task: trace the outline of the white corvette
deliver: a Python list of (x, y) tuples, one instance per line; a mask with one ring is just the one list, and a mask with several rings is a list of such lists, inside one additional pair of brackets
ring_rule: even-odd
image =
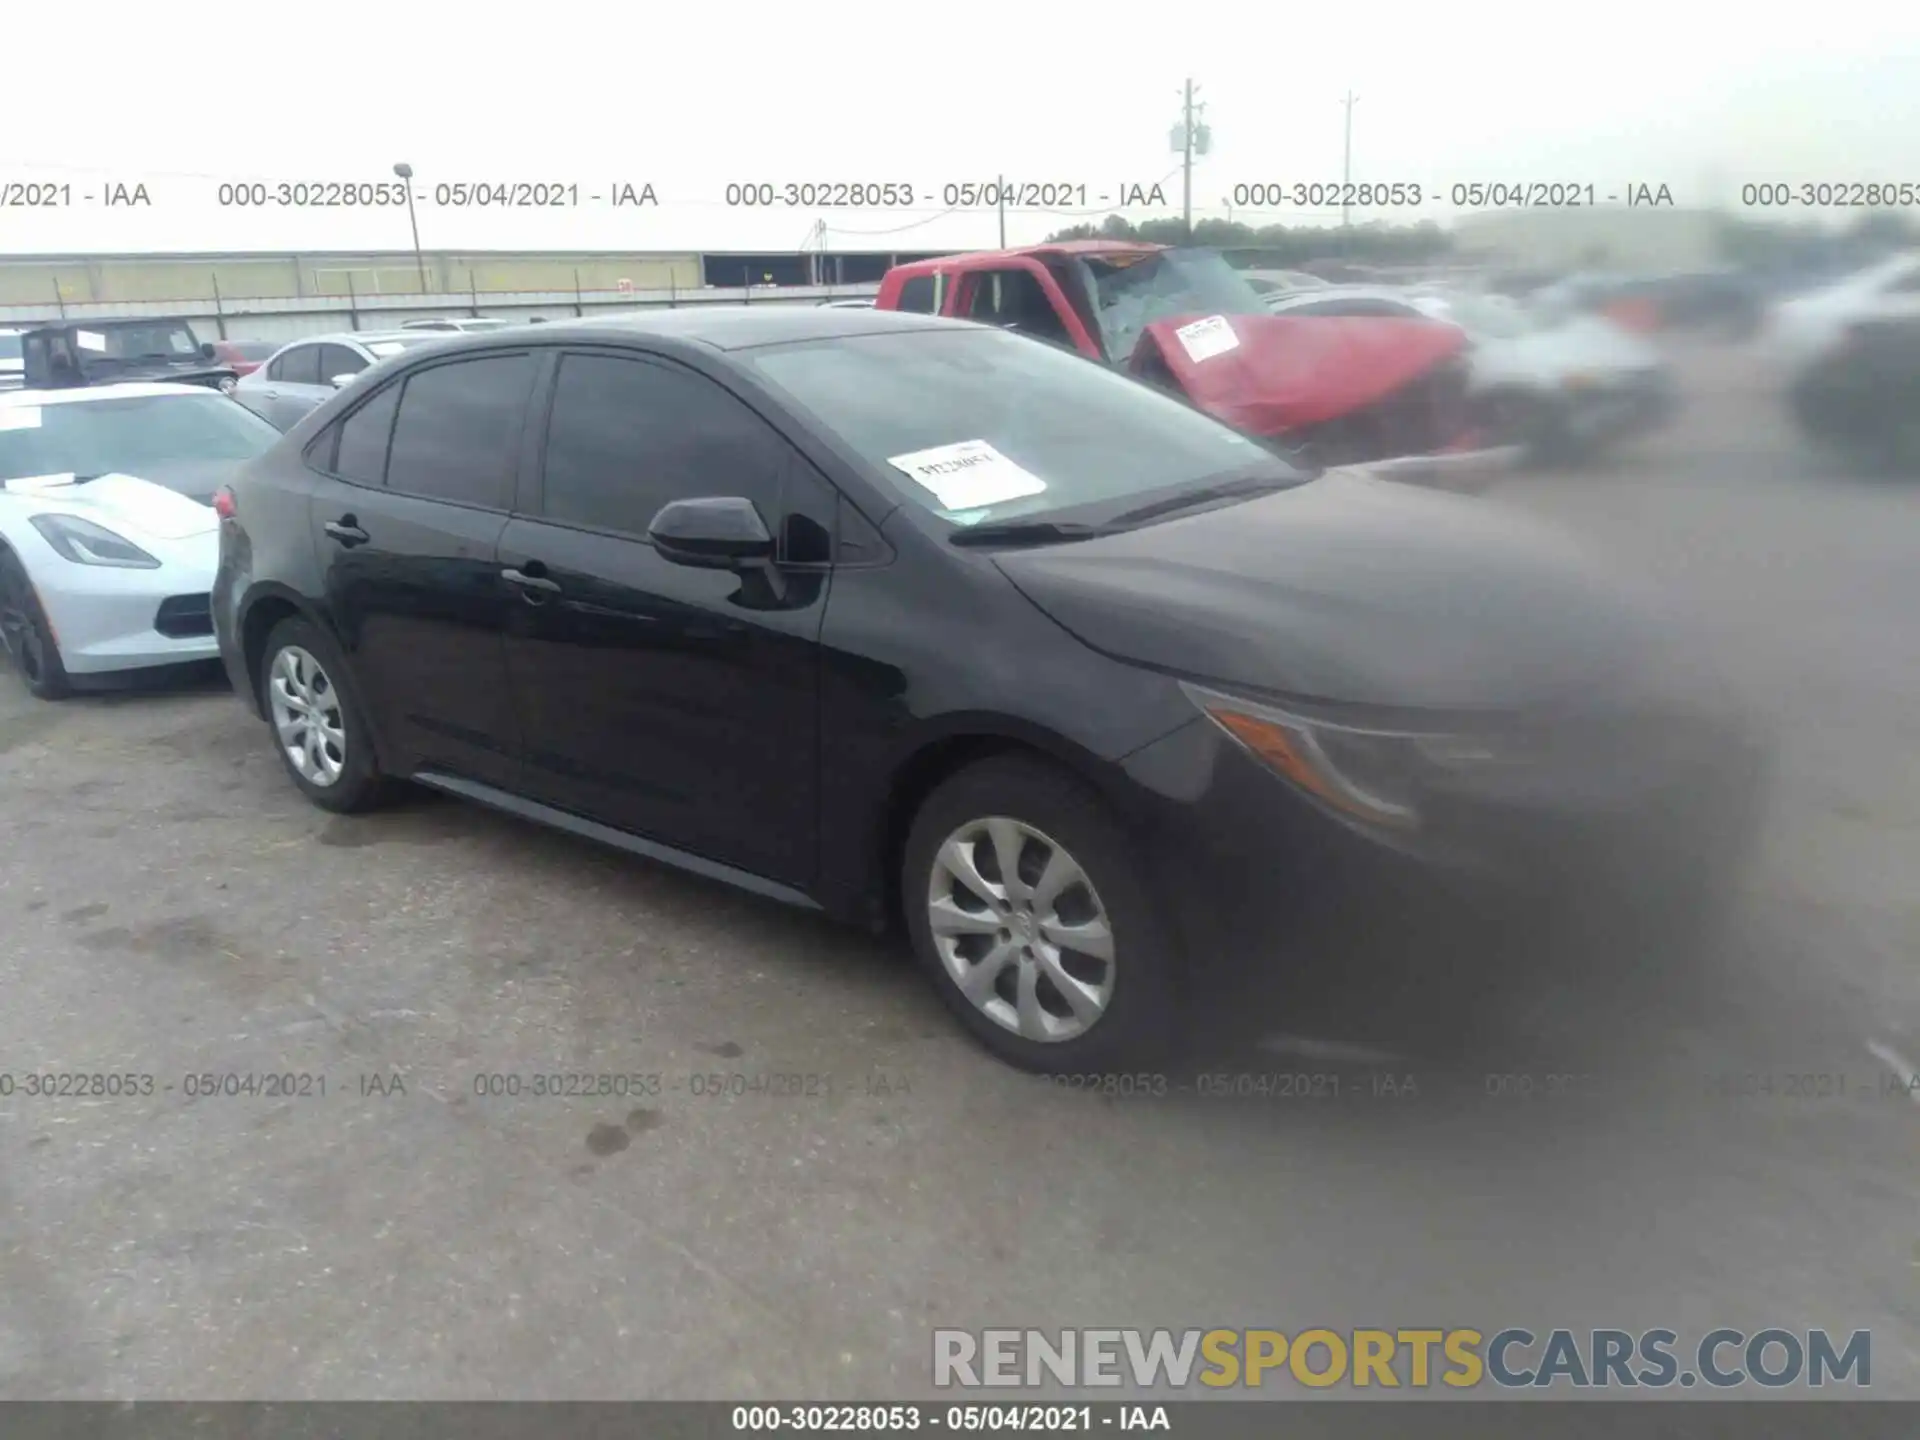
[(232, 468), (275, 444), (280, 432), (226, 396), (198, 386), (130, 383), (77, 389), (0, 391), (0, 656), (10, 660), (35, 696), (60, 699), (86, 677), (153, 666), (218, 658), (208, 599), (218, 557), (218, 520), (210, 502)]

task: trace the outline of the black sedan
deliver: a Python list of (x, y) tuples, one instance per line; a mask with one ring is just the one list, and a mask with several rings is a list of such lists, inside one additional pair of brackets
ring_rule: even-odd
[(1481, 503), (1354, 476), (1307, 477), (1216, 421), (1105, 368), (990, 328), (914, 315), (812, 307), (747, 307), (623, 317), (450, 341), (324, 403), (224, 492), (215, 625), (234, 684), (266, 721), (293, 782), (321, 807), (359, 811), (407, 778), (864, 925), (902, 921), (933, 984), (972, 1033), (1013, 1064), (1058, 1072), (1094, 1072), (1162, 1050), (1200, 976), (1253, 931), (1284, 936), (1318, 912), (1367, 928), (1418, 885), (1527, 888), (1647, 877), (1705, 895), (1744, 826), (1753, 756), (1730, 721), (1698, 700), (1654, 610), (1557, 541)]

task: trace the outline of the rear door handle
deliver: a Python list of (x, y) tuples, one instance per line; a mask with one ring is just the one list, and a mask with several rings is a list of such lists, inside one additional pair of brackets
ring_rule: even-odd
[(348, 547), (369, 541), (371, 537), (368, 532), (358, 526), (353, 516), (344, 516), (340, 521), (326, 522), (323, 528), (326, 534)]
[(518, 569), (508, 568), (501, 572), (502, 578), (509, 583), (527, 590), (548, 593), (559, 593), (562, 587), (556, 582), (543, 576), (530, 575)]

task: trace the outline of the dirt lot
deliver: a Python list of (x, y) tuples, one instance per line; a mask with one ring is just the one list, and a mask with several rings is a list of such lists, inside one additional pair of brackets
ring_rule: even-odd
[[(1395, 1098), (1102, 1100), (1009, 1073), (969, 1046), (886, 947), (759, 901), (453, 802), (426, 798), (370, 819), (329, 818), (301, 801), (238, 701), (213, 684), (43, 706), (0, 681), (0, 1072), (99, 1071), (155, 1077), (151, 1096), (0, 1099), (0, 1395), (237, 1398), (872, 1397), (926, 1393), (934, 1325), (1471, 1325), (1871, 1328), (1878, 1396), (1920, 1394), (1914, 1207), (1920, 1108), (1882, 1083), (1901, 1055), (1919, 1055), (1920, 831), (1920, 490), (1832, 477), (1781, 429), (1740, 357), (1690, 354), (1691, 407), (1676, 428), (1586, 475), (1514, 476), (1492, 498), (1549, 515), (1670, 584), (1721, 639), (1724, 658), (1782, 735), (1782, 774), (1766, 842), (1734, 932), (1716, 952), (1632, 957), (1671, 987), (1620, 984), (1607, 963), (1537, 966), (1444, 1015), (1378, 1002), (1253, 1017), (1208, 1060), (1252, 1074), (1305, 1067), (1266, 1048), (1275, 1032), (1310, 1032), (1391, 1053), (1367, 1068), (1416, 1083)], [(325, 1096), (193, 1095), (195, 1076), (252, 1073), (324, 1078)], [(1593, 1074), (1578, 1099), (1492, 1098), (1488, 1074)], [(604, 1097), (486, 1095), (555, 1072), (610, 1077)]]

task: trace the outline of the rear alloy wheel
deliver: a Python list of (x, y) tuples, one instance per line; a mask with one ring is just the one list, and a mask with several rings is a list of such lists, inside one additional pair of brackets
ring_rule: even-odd
[(18, 558), (9, 551), (0, 550), (0, 653), (21, 676), (31, 694), (45, 700), (61, 700), (72, 694), (72, 684), (61, 657), (56, 639), (33, 586)]
[(342, 813), (370, 809), (384, 797), (385, 786), (354, 697), (338, 680), (345, 667), (336, 649), (322, 632), (303, 619), (289, 618), (276, 627), (268, 639), (262, 684), (265, 706), (281, 759), (298, 787), (319, 806)]
[(948, 781), (925, 803), (909, 839), (902, 890), (916, 950), (949, 1007), (990, 1050), (1020, 1068), (1057, 1073), (1090, 1073), (1160, 1053), (1174, 1037), (1164, 980), (1171, 962), (1159, 922), (1121, 833), (1103, 804), (1069, 775), (1040, 761), (1010, 758), (977, 764)]

